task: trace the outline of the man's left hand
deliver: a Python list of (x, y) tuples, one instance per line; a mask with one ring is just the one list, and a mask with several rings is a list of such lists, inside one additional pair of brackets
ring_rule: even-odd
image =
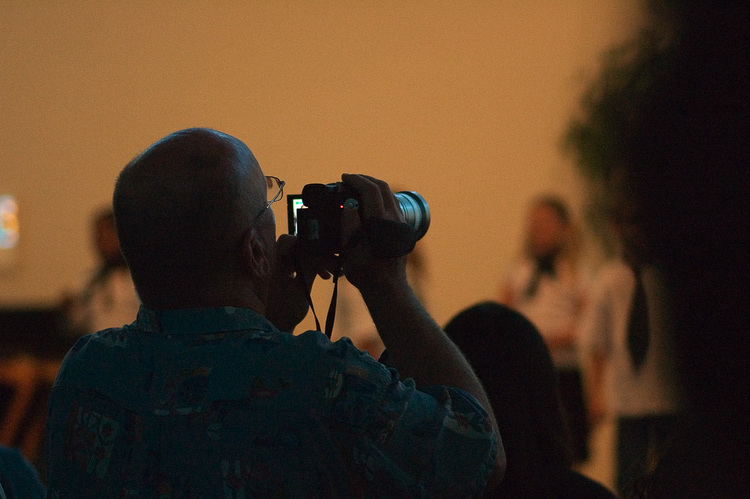
[(287, 234), (282, 234), (276, 242), (276, 261), (265, 315), (280, 331), (293, 332), (295, 327), (304, 319), (308, 312), (310, 291), (317, 275), (327, 280), (331, 275), (320, 259), (304, 254), (298, 250), (297, 237)]

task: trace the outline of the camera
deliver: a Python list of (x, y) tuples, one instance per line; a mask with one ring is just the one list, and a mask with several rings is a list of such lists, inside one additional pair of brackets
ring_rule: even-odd
[[(342, 251), (341, 230), (341, 214), (345, 206), (357, 209), (361, 206), (361, 197), (356, 190), (340, 182), (326, 184), (305, 184), (301, 195), (287, 195), (287, 204), (289, 233), (297, 236), (299, 243), (304, 250), (314, 254), (327, 255), (337, 255)], [(411, 246), (425, 235), (430, 225), (430, 212), (428, 204), (421, 195), (412, 191), (395, 192), (395, 194), (409, 230), (409, 237), (413, 239)], [(404, 232), (400, 230), (399, 234), (394, 233), (394, 237), (401, 237)]]

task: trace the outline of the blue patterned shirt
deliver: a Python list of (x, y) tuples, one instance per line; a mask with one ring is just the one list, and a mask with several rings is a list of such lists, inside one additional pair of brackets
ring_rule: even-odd
[(399, 380), (398, 374), (354, 347), (347, 338), (332, 343), (321, 332), (309, 331), (297, 336), (281, 332), (256, 312), (231, 307), (187, 310), (153, 311), (142, 307), (134, 324), (106, 330), (81, 338), (66, 356), (51, 392), (47, 428), (47, 477), (50, 497), (244, 498), (251, 497), (466, 497), (480, 494), (494, 460), (496, 441), (488, 415), (471, 395), (459, 389), (440, 387), (416, 389), (411, 379)]

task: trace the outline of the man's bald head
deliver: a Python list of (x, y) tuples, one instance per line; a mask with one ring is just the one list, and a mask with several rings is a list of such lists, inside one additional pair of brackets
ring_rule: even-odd
[(129, 163), (121, 172), (116, 183), (113, 200), (117, 229), (123, 255), (128, 263), (137, 289), (144, 303), (156, 305), (168, 296), (188, 293), (186, 286), (194, 286), (196, 293), (236, 271), (242, 264), (239, 256), (243, 235), (253, 223), (253, 218), (263, 207), (266, 195), (265, 180), (257, 161), (247, 146), (238, 139), (214, 130), (196, 128), (175, 132), (155, 143)]

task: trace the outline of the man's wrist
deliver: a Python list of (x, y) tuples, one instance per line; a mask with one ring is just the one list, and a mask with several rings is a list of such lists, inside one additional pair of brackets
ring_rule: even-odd
[(411, 288), (405, 275), (381, 274), (374, 278), (364, 280), (359, 284), (358, 288), (365, 301), (370, 297), (374, 297), (395, 296)]

